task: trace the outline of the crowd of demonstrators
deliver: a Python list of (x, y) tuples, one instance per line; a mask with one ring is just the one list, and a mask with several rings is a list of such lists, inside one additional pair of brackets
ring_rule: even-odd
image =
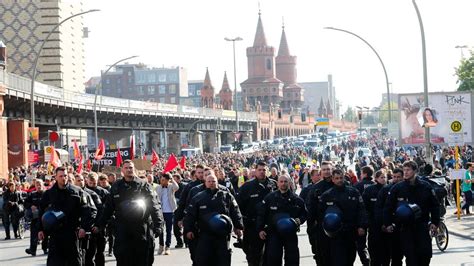
[[(24, 215), (31, 221), (31, 245), (25, 252), (35, 256), (38, 241), (42, 241), (42, 249), (48, 256), (48, 265), (80, 265), (104, 265), (104, 254), (115, 256), (118, 265), (152, 265), (157, 250), (157, 255), (170, 255), (174, 234), (177, 248), (188, 247), (193, 265), (230, 265), (231, 255), (229, 245), (232, 233), (239, 239), (235, 246), (243, 248), (249, 265), (280, 265), (283, 259), (287, 265), (299, 265), (299, 245), (297, 236), (300, 226), (306, 222), (309, 242), (317, 265), (352, 265), (357, 253), (363, 265), (386, 265), (391, 261), (393, 265), (400, 265), (402, 258), (415, 265), (428, 265), (431, 257), (431, 246), (428, 233), (435, 230), (443, 213), (440, 202), (448, 193), (433, 196), (434, 185), (431, 177), (442, 176), (457, 163), (468, 168), (461, 189), (465, 197), (463, 209), (468, 214), (472, 199), (471, 175), (474, 170), (469, 153), (472, 147), (462, 147), (458, 163), (452, 159), (454, 149), (446, 148), (435, 150), (433, 166), (425, 163), (423, 150), (418, 147), (408, 148), (398, 147), (396, 141), (380, 136), (369, 136), (348, 140), (316, 150), (286, 145), (282, 148), (270, 147), (250, 153), (206, 153), (187, 158), (185, 165), (164, 173), (167, 157), (161, 156), (159, 162), (150, 171), (137, 171), (133, 162), (126, 159), (119, 173), (78, 172), (69, 164), (55, 170), (53, 175), (48, 175), (48, 166), (20, 167), (11, 170), (8, 179), (0, 180), (4, 187), (3, 221), (9, 240), (11, 223), (15, 237), (20, 237), (18, 233), (18, 219)], [(370, 148), (370, 156), (358, 153), (360, 147)], [(355, 164), (354, 170), (347, 164), (352, 160)], [(40, 219), (46, 215), (48, 223), (44, 224)], [(331, 162), (334, 154), (338, 162)], [(159, 245), (155, 247), (155, 237)]]

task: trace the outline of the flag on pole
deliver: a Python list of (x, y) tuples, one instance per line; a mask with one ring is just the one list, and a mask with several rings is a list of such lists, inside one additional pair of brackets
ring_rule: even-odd
[(133, 160), (135, 157), (135, 147), (134, 136), (133, 133), (130, 137), (130, 142), (131, 152), (130, 150), (131, 154), (131, 159)]
[(105, 143), (104, 139), (101, 139), (101, 140), (95, 154), (95, 159), (97, 160), (101, 160), (105, 155)]
[(80, 159), (82, 160), (82, 156), (79, 148), (77, 144), (76, 139), (73, 140), (74, 144), (73, 147), (73, 151), (74, 157), (76, 161)]
[(90, 158), (87, 162), (87, 171), (90, 172), (92, 168), (91, 162)]
[(83, 165), (83, 158), (81, 153), (80, 156), (78, 163), (78, 166), (76, 170), (80, 175), (82, 173)]
[(178, 162), (174, 154), (171, 154), (167, 162), (163, 171), (163, 173), (166, 173), (172, 170), (178, 166)]
[(154, 167), (159, 161), (159, 157), (157, 153), (153, 150), (152, 151), (152, 155), (151, 162)]
[(186, 164), (186, 156), (183, 155), (181, 158), (180, 162), (179, 163), (180, 168), (183, 170), (185, 170), (186, 166), (185, 168)]
[(119, 146), (118, 148), (117, 146), (118, 150), (117, 149), (116, 165), (119, 169), (120, 168), (122, 163), (123, 162), (122, 157), (120, 150)]
[(50, 164), (55, 168), (56, 168), (63, 165), (62, 164), (58, 155), (54, 147), (55, 146), (51, 146), (52, 149), (51, 150)]

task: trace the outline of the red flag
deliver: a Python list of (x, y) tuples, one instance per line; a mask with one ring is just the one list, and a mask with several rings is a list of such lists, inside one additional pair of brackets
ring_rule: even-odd
[(81, 159), (82, 161), (82, 156), (80, 152), (80, 150), (77, 144), (76, 139), (73, 140), (74, 144), (73, 151), (74, 157), (76, 160)]
[(105, 155), (105, 144), (104, 139), (101, 139), (101, 140), (95, 154), (95, 159), (97, 160), (101, 160)]
[(51, 155), (49, 163), (55, 168), (56, 168), (63, 165), (62, 164), (58, 155), (58, 154), (55, 149), (54, 146), (51, 146)]
[(91, 161), (92, 160), (88, 160), (87, 163), (87, 171), (90, 172), (92, 168)]
[(147, 156), (145, 152), (142, 157), (142, 160), (146, 160)]
[(172, 170), (176, 167), (178, 166), (178, 162), (174, 154), (171, 154), (167, 162), (163, 171), (163, 173), (166, 173)]
[(133, 133), (130, 137), (130, 142), (131, 152), (130, 150), (131, 156), (132, 161), (135, 157), (135, 149), (134, 136)]
[(186, 160), (186, 156), (183, 155), (181, 158), (180, 162), (179, 163), (180, 168), (184, 170), (185, 170)]
[(157, 153), (153, 150), (152, 151), (152, 157), (151, 162), (153, 166), (157, 164), (159, 161), (159, 157)]
[(83, 158), (81, 153), (80, 156), (78, 166), (76, 170), (80, 175), (82, 172), (83, 164), (82, 160), (83, 162)]
[(123, 161), (122, 158), (120, 150), (120, 149), (118, 146), (116, 161), (116, 165), (119, 169), (120, 168)]

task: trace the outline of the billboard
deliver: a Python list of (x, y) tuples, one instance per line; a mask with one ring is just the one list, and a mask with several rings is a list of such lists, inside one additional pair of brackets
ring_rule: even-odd
[(429, 107), (425, 108), (423, 94), (399, 94), (398, 104), (400, 111), (400, 143), (403, 145), (410, 145), (423, 144), (425, 127), (430, 127), (431, 143), (443, 145), (451, 144), (455, 142), (472, 143), (471, 121), (471, 94), (460, 92), (447, 92), (445, 93), (431, 93), (429, 96)]

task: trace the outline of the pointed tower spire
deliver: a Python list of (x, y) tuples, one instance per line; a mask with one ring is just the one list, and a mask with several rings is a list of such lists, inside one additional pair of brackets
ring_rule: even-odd
[(222, 86), (221, 91), (230, 91), (230, 87), (228, 81), (227, 75), (225, 71), (224, 76), (223, 82)]
[(282, 27), (282, 32), (279, 49), (278, 52), (278, 56), (290, 56), (289, 48), (288, 45), (285, 30), (284, 21)]
[(263, 28), (263, 24), (261, 18), (261, 13), (259, 9), (259, 15), (256, 33), (254, 41), (253, 47), (263, 47), (267, 46), (267, 43), (264, 30)]
[(208, 67), (206, 67), (206, 71), (204, 83), (203, 85), (206, 86), (206, 85), (210, 87), (212, 86), (211, 83), (210, 77), (208, 69)]

